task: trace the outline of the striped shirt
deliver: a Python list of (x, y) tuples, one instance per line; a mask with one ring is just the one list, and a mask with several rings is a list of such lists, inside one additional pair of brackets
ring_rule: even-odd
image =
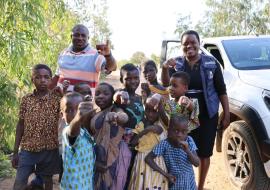
[(73, 91), (74, 85), (81, 82), (87, 82), (91, 88), (93, 95), (97, 85), (99, 81), (100, 72), (105, 68), (105, 64), (106, 62), (105, 57), (99, 54), (96, 49), (91, 48), (89, 44), (85, 49), (80, 52), (74, 52), (71, 46), (66, 49), (59, 55), (58, 62), (58, 67), (56, 71), (56, 75), (59, 76), (58, 86), (61, 86), (64, 80), (70, 81), (70, 85), (67, 91)]

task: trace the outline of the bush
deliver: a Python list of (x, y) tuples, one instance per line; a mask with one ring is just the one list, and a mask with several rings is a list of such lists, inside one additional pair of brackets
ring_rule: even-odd
[(10, 81), (7, 76), (4, 72), (0, 72), (0, 116), (1, 114), (0, 121), (0, 151), (2, 151), (6, 153), (10, 153), (13, 148), (14, 138), (15, 140), (15, 134), (16, 124), (18, 112), (17, 110), (18, 108), (17, 90), (17, 84), (15, 84), (15, 82)]
[(5, 177), (10, 177), (15, 176), (16, 170), (12, 168), (11, 163), (9, 157), (2, 152), (0, 150), (0, 178)]

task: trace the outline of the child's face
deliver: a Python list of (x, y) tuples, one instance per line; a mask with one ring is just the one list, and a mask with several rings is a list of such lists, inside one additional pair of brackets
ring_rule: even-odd
[(153, 83), (156, 79), (156, 76), (157, 72), (155, 68), (152, 66), (150, 65), (146, 65), (148, 66), (144, 67), (144, 69), (143, 73), (146, 80), (151, 83), (152, 81)]
[(184, 122), (180, 123), (178, 122), (174, 122), (174, 124), (170, 126), (170, 128), (168, 132), (169, 134), (168, 133), (169, 138), (170, 138), (175, 141), (185, 141), (187, 137), (189, 131), (188, 128), (188, 123)]
[(75, 116), (77, 112), (78, 106), (80, 103), (81, 102), (83, 101), (82, 97), (74, 97), (72, 98), (65, 98), (61, 104), (61, 111), (63, 118), (68, 125), (71, 122)]
[(187, 91), (188, 90), (188, 86), (185, 84), (184, 83), (181, 78), (172, 77), (170, 80), (170, 84), (169, 91), (172, 98), (178, 98), (184, 95)]
[(113, 97), (113, 93), (107, 85), (99, 85), (96, 90), (95, 93), (95, 102), (98, 107), (102, 110), (112, 105)]
[(48, 70), (44, 69), (40, 69), (33, 71), (32, 76), (32, 81), (38, 91), (46, 91), (48, 90), (48, 86), (51, 80), (50, 72)]
[(92, 96), (92, 94), (90, 86), (86, 84), (81, 84), (78, 89), (77, 92), (83, 95), (83, 96), (90, 95), (91, 98)]
[(146, 101), (145, 108), (145, 116), (146, 120), (153, 124), (153, 123), (157, 121), (159, 117), (159, 114), (157, 109), (153, 109), (155, 108), (150, 104), (148, 103), (150, 102)]
[(123, 84), (125, 88), (126, 88), (128, 92), (135, 92), (138, 87), (140, 83), (140, 79), (139, 72), (136, 68), (136, 70), (128, 71), (129, 72), (123, 71)]

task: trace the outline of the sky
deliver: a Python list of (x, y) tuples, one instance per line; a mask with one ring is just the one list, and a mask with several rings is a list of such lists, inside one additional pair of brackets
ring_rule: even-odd
[(134, 52), (140, 51), (144, 52), (146, 56), (150, 58), (150, 55), (153, 53), (160, 56), (161, 46), (162, 39), (177, 39), (173, 32), (176, 28), (177, 16), (180, 12), (183, 15), (190, 15), (193, 23), (196, 23), (203, 14), (205, 10), (204, 0), (130, 0), (108, 0), (108, 16), (109, 26), (112, 32), (111, 40), (114, 46), (114, 50), (112, 51), (117, 60), (125, 59), (129, 59)]

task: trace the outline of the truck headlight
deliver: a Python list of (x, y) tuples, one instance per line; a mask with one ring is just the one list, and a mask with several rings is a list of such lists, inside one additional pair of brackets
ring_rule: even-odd
[(269, 110), (270, 110), (270, 91), (266, 90), (264, 90), (262, 94), (263, 99), (265, 103)]

